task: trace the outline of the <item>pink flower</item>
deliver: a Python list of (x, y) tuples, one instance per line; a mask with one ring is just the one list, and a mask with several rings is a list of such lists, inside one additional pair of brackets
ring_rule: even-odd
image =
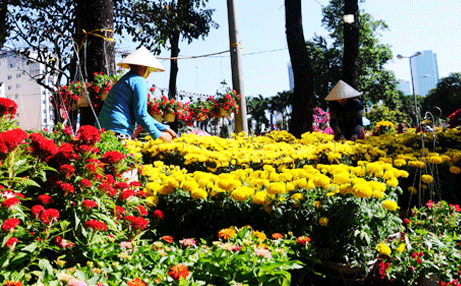
[(196, 241), (194, 239), (188, 238), (189, 239), (185, 239), (181, 241), (181, 243), (183, 247), (192, 247), (196, 245)]
[(75, 247), (75, 244), (71, 242), (69, 242), (61, 237), (62, 236), (56, 236), (54, 240), (55, 245), (56, 245), (62, 248), (71, 248)]

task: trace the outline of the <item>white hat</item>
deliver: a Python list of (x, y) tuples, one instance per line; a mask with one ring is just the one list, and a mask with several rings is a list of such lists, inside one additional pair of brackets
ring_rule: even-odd
[(126, 57), (120, 62), (117, 65), (124, 68), (129, 68), (129, 65), (136, 65), (145, 66), (149, 67), (149, 70), (154, 72), (161, 71), (165, 71), (165, 70), (158, 60), (153, 56), (153, 54), (148, 51), (146, 47), (142, 46), (134, 52), (129, 55)]
[(327, 101), (333, 101), (343, 99), (351, 98), (360, 96), (362, 93), (356, 90), (352, 87), (340, 79), (338, 82), (325, 99)]

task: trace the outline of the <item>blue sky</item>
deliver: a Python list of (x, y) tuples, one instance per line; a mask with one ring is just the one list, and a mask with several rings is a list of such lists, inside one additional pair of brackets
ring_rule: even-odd
[[(410, 80), (409, 59), (396, 59), (397, 53), (408, 57), (418, 51), (431, 50), (437, 54), (440, 77), (444, 77), (453, 72), (461, 72), (461, 22), (458, 15), (461, 10), (461, 1), (457, 0), (438, 1), (432, 0), (368, 0), (359, 4), (360, 8), (373, 16), (375, 20), (382, 19), (388, 24), (389, 29), (381, 33), (380, 42), (391, 46), (394, 58), (386, 67), (394, 71), (397, 78)], [(283, 0), (237, 0), (238, 27), (240, 40), (242, 47), (242, 74), (245, 96), (272, 96), (281, 91), (289, 89), (287, 65), (289, 60), (285, 31), (285, 13)], [(229, 52), (221, 55), (191, 59), (182, 59), (178, 61), (179, 69), (177, 86), (179, 90), (212, 95), (223, 86), (219, 83), (224, 80), (231, 86), (231, 68)], [(209, 0), (209, 7), (216, 9), (213, 18), (219, 24), (220, 28), (212, 30), (207, 38), (194, 41), (189, 45), (185, 42), (180, 43), (180, 56), (184, 57), (205, 55), (229, 50), (229, 37), (227, 13), (227, 0)], [(321, 25), (322, 16), (321, 11), (322, 5), (327, 5), (329, 0), (302, 0), (303, 27), (305, 40), (311, 39), (315, 34), (326, 36), (327, 32)], [(169, 61), (160, 59), (167, 72), (151, 74), (149, 82), (160, 87), (167, 87), (169, 79)], [(135, 48), (128, 42), (123, 41), (117, 45), (119, 49), (131, 51)], [(168, 58), (170, 53), (165, 50), (159, 57)]]

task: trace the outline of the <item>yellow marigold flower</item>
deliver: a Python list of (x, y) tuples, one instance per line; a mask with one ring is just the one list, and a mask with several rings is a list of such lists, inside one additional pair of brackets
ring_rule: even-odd
[(182, 189), (183, 189), (190, 192), (197, 188), (199, 188), (199, 184), (195, 181), (188, 180), (190, 181), (183, 181), (181, 185)]
[(425, 174), (421, 176), (422, 183), (423, 182), (427, 184), (429, 184), (433, 182), (433, 177), (430, 175)]
[(439, 164), (443, 163), (443, 159), (439, 156), (438, 155), (434, 155), (434, 156), (429, 157), (429, 160), (427, 160), (431, 163), (435, 164)]
[(390, 187), (397, 187), (399, 183), (398, 179), (394, 177), (395, 178), (392, 178), (388, 180), (386, 180), (386, 185)]
[(307, 189), (314, 189), (316, 187), (314, 181), (313, 177), (312, 179), (309, 179), (307, 185)]
[(408, 191), (412, 193), (413, 194), (417, 194), (417, 189), (415, 187), (411, 186), (409, 188), (408, 186)]
[(343, 195), (345, 195), (352, 192), (352, 186), (349, 184), (342, 184), (344, 185), (340, 185), (339, 190), (339, 192)]
[(235, 201), (242, 201), (246, 200), (254, 194), (254, 189), (248, 186), (242, 186), (244, 187), (240, 187), (232, 191), (231, 196)]
[(273, 195), (277, 194), (281, 194), (285, 192), (286, 191), (286, 187), (285, 184), (278, 182), (273, 182), (268, 185), (266, 191), (267, 193)]
[(401, 243), (396, 249), (396, 251), (401, 253), (405, 251), (406, 245), (405, 243)]
[(233, 238), (236, 234), (236, 230), (233, 228), (224, 228), (226, 229), (221, 229), (218, 233), (218, 237), (224, 239), (229, 240), (227, 239)]
[(316, 208), (318, 209), (319, 208), (321, 204), (320, 201), (314, 201), (313, 203)]
[(395, 177), (393, 172), (389, 170), (387, 170), (382, 177), (384, 180), (388, 180), (393, 178)]
[(384, 193), (378, 190), (374, 189), (372, 192), (372, 195), (374, 198), (381, 199), (384, 197)]
[(384, 243), (380, 243), (376, 246), (376, 250), (377, 250), (379, 254), (389, 256), (392, 252), (391, 248), (386, 244)]
[(449, 168), (449, 172), (453, 174), (457, 174), (461, 173), (461, 168), (460, 168), (456, 166), (452, 166)]
[(229, 191), (233, 189), (233, 179), (220, 179), (216, 182), (216, 186), (226, 191)]
[(389, 200), (384, 200), (382, 203), (382, 207), (385, 209), (392, 211), (395, 211), (400, 208), (395, 201)]
[(253, 235), (258, 239), (262, 241), (267, 239), (267, 237), (265, 233), (258, 231), (253, 231)]
[(306, 178), (301, 178), (299, 179), (298, 179), (293, 182), (296, 188), (302, 189), (303, 188), (307, 188), (308, 183)]
[(208, 195), (208, 194), (204, 189), (200, 188), (196, 188), (191, 191), (190, 194), (193, 199), (206, 199)]
[(327, 176), (323, 174), (319, 174), (313, 178), (313, 181), (316, 187), (325, 187), (331, 183), (331, 179)]
[(259, 191), (254, 195), (252, 199), (253, 203), (260, 205), (265, 203), (267, 197), (267, 193), (264, 191)]
[(148, 196), (146, 199), (146, 204), (148, 207), (152, 207), (157, 205), (159, 201), (159, 198), (156, 196)]
[(287, 182), (286, 185), (286, 191), (288, 192), (296, 189), (296, 188), (293, 182)]
[(372, 194), (372, 190), (368, 183), (358, 183), (360, 184), (355, 184), (352, 188), (352, 192), (355, 197), (362, 198), (367, 198), (371, 197)]
[(172, 193), (173, 191), (174, 193), (175, 188), (172, 186), (165, 185), (163, 186), (158, 191), (158, 193), (162, 195), (168, 195)]
[(340, 185), (346, 184), (351, 182), (349, 173), (338, 173), (340, 174), (335, 174), (333, 177), (333, 183)]
[(395, 159), (393, 163), (395, 167), (401, 167), (406, 165), (407, 164), (406, 160), (402, 159)]
[(328, 224), (328, 218), (326, 217), (321, 217), (319, 220), (319, 225), (326, 227)]

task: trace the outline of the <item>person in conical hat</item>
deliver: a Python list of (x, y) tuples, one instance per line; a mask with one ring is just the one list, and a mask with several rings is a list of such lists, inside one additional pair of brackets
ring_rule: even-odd
[(361, 102), (359, 98), (361, 93), (340, 79), (325, 99), (325, 100), (330, 102), (330, 126), (333, 130), (335, 135), (335, 140), (352, 140), (363, 139), (365, 135), (363, 129), (363, 124), (362, 120), (364, 113), (362, 100)]
[(153, 72), (160, 72), (165, 70), (158, 60), (145, 47), (141, 47), (118, 63), (117, 65), (121, 67), (130, 69), (110, 90), (98, 116), (98, 120), (94, 126), (115, 132), (116, 136), (121, 139), (128, 139), (132, 137), (137, 123), (140, 124), (144, 131), (148, 132), (154, 139), (159, 138), (170, 142), (173, 138), (177, 138), (177, 134), (167, 126), (162, 124), (153, 118), (148, 112), (147, 99), (148, 101), (148, 88), (146, 78)]

